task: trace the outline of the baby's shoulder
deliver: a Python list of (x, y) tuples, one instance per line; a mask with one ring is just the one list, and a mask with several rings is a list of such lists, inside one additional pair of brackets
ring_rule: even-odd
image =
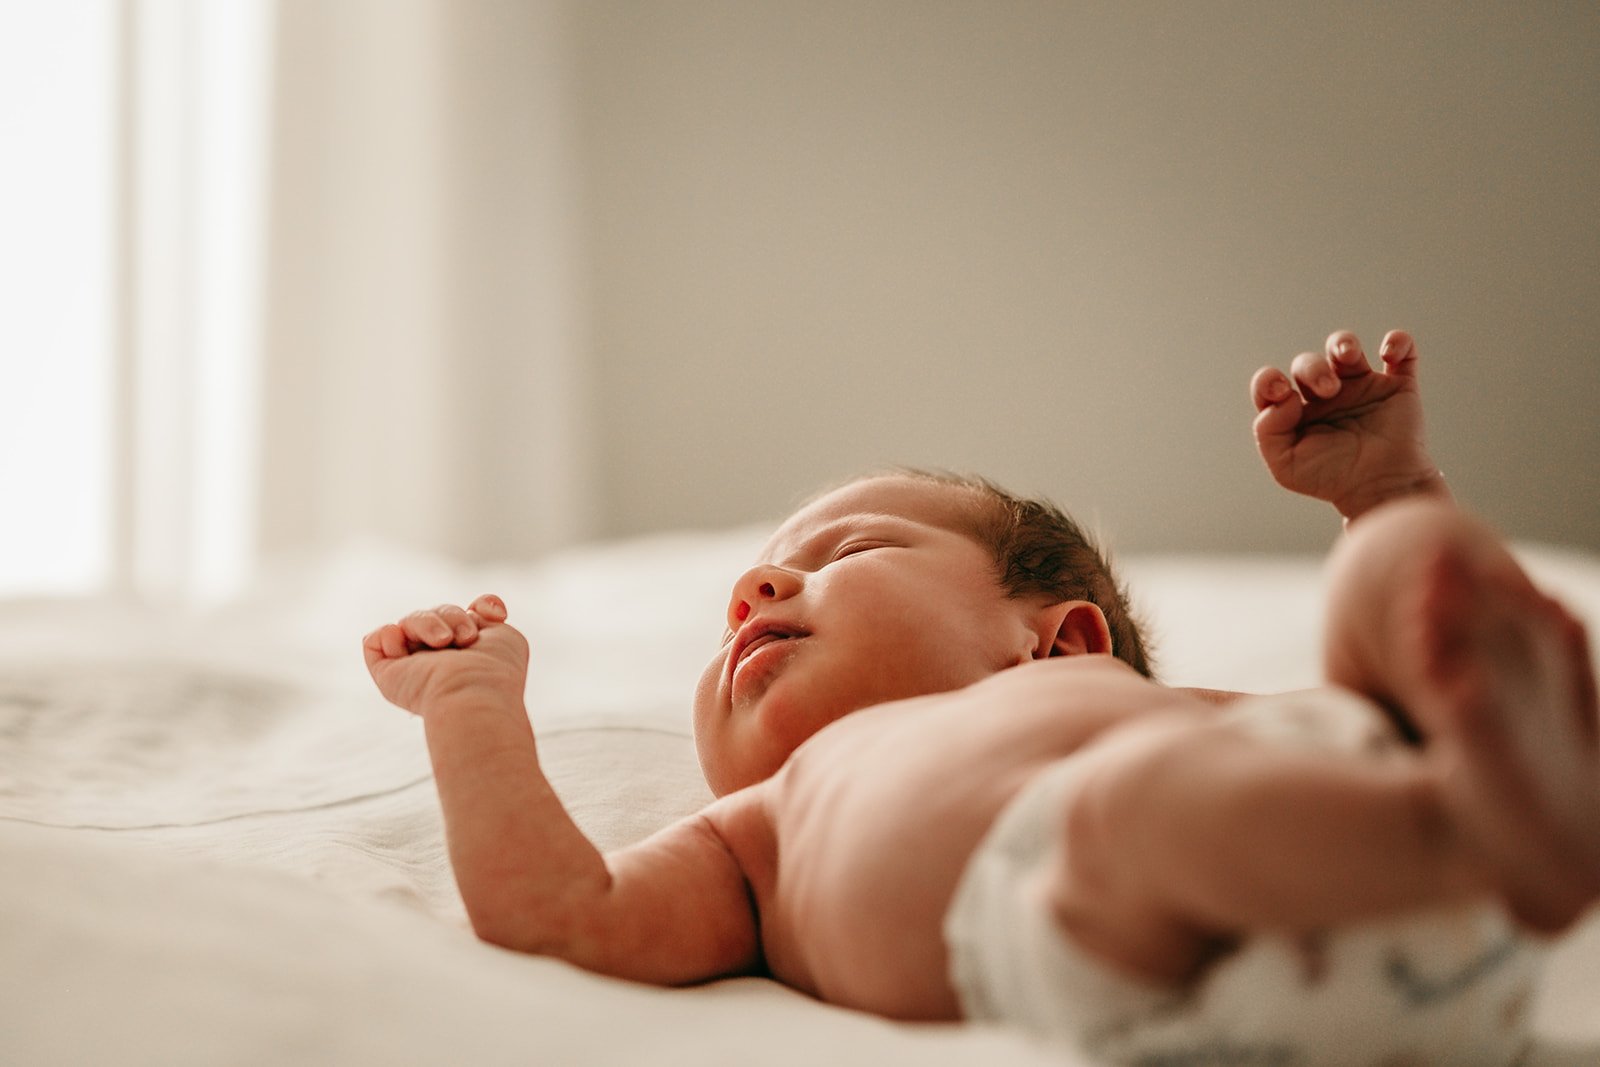
[(703, 809), (696, 817), (702, 819), (744, 866), (745, 859), (776, 848), (771, 799), (772, 785), (769, 779), (721, 797)]
[(997, 738), (1008, 748), (1032, 743), (1042, 750), (1057, 752), (1086, 742), (1103, 730), (1137, 717), (1199, 704), (1142, 675), (1123, 662), (1109, 656), (1085, 655), (1038, 660), (1002, 671), (963, 692), (966, 708), (957, 710), (960, 720)]
[(1107, 693), (1138, 700), (1168, 701), (1174, 699), (1172, 690), (1140, 674), (1125, 662), (1110, 655), (1091, 654), (1086, 655), (1057, 656), (1031, 661), (999, 672), (972, 687), (972, 691), (1007, 690), (1086, 694), (1101, 700)]

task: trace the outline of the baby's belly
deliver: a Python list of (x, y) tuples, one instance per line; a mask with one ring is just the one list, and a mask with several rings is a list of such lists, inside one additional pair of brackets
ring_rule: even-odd
[(941, 923), (967, 861), (1005, 803), (1041, 768), (1080, 746), (1117, 716), (1023, 686), (974, 688), (860, 712), (827, 728), (797, 753), (774, 784), (779, 861), (771, 939), (790, 950), (771, 959), (781, 979), (785, 955), (794, 961), (800, 982), (827, 1000), (899, 1018), (950, 1019), (960, 1014), (949, 980)]

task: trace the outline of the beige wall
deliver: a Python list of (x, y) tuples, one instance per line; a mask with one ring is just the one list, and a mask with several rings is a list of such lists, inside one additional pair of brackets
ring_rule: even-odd
[(1248, 376), (1348, 325), (1373, 342), (1392, 325), (1420, 336), (1437, 456), (1461, 495), (1516, 536), (1600, 547), (1600, 299), (1600, 18), (1593, 4), (1035, 3), (516, 0), (279, 0), (262, 543), (272, 553), (371, 535), (473, 558), (528, 555), (575, 538), (768, 519), (814, 487), (884, 462), (963, 468), (1054, 497), (1127, 549), (1318, 549), (1338, 528), (1322, 508), (1277, 491), (1253, 455)]
[(884, 460), (971, 469), (1053, 496), (1129, 548), (1317, 548), (1337, 529), (1318, 506), (1282, 495), (1263, 473), (1249, 440), (1248, 375), (1349, 325), (1374, 343), (1388, 326), (1408, 326), (1420, 337), (1437, 456), (1461, 496), (1516, 535), (1600, 547), (1600, 299), (1600, 18), (1592, 5), (1222, 3), (599, 3), (581, 4), (581, 123), (591, 267), (588, 329), (597, 384), (602, 533), (737, 521), (779, 512), (803, 490)]

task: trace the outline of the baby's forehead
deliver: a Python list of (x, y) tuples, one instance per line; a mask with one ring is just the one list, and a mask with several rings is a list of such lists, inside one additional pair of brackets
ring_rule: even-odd
[(893, 475), (861, 479), (824, 494), (802, 506), (779, 526), (763, 550), (763, 559), (774, 559), (801, 546), (807, 539), (832, 529), (873, 522), (903, 522), (936, 527), (969, 536), (975, 534), (983, 502), (980, 493), (963, 485), (944, 483), (928, 478)]

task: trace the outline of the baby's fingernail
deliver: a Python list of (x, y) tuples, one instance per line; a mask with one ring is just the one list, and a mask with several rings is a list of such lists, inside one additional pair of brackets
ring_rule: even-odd
[(1286, 399), (1289, 393), (1289, 387), (1287, 382), (1281, 379), (1275, 379), (1266, 385), (1266, 396), (1273, 401), (1280, 401)]

